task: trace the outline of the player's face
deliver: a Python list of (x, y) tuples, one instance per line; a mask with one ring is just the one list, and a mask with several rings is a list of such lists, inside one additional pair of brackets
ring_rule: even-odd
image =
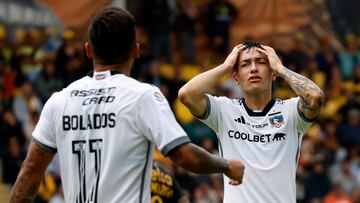
[(263, 54), (255, 50), (255, 48), (251, 48), (246, 50), (245, 50), (240, 54), (239, 59), (238, 70), (233, 72), (233, 77), (239, 86), (240, 85), (244, 92), (250, 94), (257, 94), (261, 93), (265, 91), (271, 91), (273, 75), (271, 71), (267, 57)]

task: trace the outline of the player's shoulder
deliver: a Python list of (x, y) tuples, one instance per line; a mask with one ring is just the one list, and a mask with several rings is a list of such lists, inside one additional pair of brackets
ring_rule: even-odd
[(130, 87), (135, 91), (139, 93), (139, 94), (143, 94), (147, 92), (153, 91), (159, 89), (155, 86), (147, 83), (141, 82), (133, 78), (129, 77), (127, 77), (129, 86)]
[(147, 83), (142, 82), (135, 79), (131, 77), (127, 76), (123, 74), (119, 74), (111, 78), (111, 83), (115, 86), (120, 87), (121, 90), (125, 90), (129, 91), (128, 93), (138, 94), (142, 94), (154, 88), (154, 86)]
[(293, 105), (293, 104), (298, 102), (299, 98), (300, 97), (291, 97), (293, 98), (283, 99), (285, 100), (280, 99), (276, 98), (278, 99), (275, 99), (275, 105), (278, 106), (289, 105)]
[(234, 99), (224, 96), (215, 96), (208, 94), (205, 95), (211, 100), (213, 100), (219, 103), (224, 104), (237, 105), (241, 104), (241, 100), (239, 99)]

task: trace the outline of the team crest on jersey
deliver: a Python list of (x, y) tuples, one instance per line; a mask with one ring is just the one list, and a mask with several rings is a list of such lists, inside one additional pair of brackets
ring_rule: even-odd
[(278, 115), (274, 116), (270, 118), (269, 117), (270, 124), (271, 122), (271, 127), (273, 127), (280, 128), (284, 123), (285, 125), (285, 122), (283, 116), (284, 115)]

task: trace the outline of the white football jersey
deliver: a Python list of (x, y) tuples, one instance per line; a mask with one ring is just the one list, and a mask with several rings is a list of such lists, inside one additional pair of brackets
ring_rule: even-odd
[(166, 155), (174, 148), (190, 141), (186, 134), (176, 121), (167, 101), (158, 88), (137, 81), (122, 74), (109, 71), (102, 72), (96, 72), (73, 83), (61, 91), (52, 95), (45, 105), (33, 134), (34, 141), (43, 147), (58, 153), (59, 157), (61, 178), (65, 196), (65, 201), (70, 203), (89, 203), (150, 202), (150, 175), (152, 167), (153, 143)]
[(261, 112), (255, 112), (248, 108), (243, 100), (234, 99), (230, 99), (226, 97), (215, 97), (207, 94), (207, 108), (205, 117), (201, 120), (216, 132), (219, 140), (219, 147), (220, 155), (227, 159), (232, 158), (239, 159), (244, 163), (245, 167), (243, 182), (240, 186), (232, 186), (228, 184), (229, 179), (224, 175), (224, 203), (231, 203), (238, 202), (253, 203), (285, 203), (296, 202), (295, 176), (300, 150), (300, 146), (303, 134), (311, 123), (304, 121), (297, 110), (297, 103), (300, 98), (294, 98), (282, 101), (273, 99)]

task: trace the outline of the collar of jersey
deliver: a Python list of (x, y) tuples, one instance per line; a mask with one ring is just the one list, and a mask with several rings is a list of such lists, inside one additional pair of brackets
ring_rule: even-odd
[[(123, 74), (121, 72), (113, 70), (110, 70), (110, 75), (121, 74)], [(94, 71), (91, 71), (86, 75), (92, 78), (94, 75)], [(103, 72), (102, 70), (101, 72)]]
[(267, 114), (274, 105), (275, 104), (275, 100), (273, 97), (261, 112), (255, 112), (247, 106), (244, 100), (244, 99), (245, 98), (241, 99), (241, 103), (242, 103), (249, 116), (266, 116)]

